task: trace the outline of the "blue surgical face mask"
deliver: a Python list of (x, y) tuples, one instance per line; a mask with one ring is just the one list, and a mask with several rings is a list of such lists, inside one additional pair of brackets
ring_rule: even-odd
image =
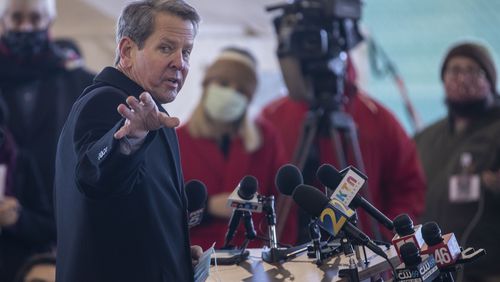
[(25, 32), (17, 31), (7, 31), (2, 35), (1, 39), (5, 46), (9, 49), (10, 53), (18, 59), (23, 60), (29, 60), (43, 53), (48, 47), (49, 39), (48, 30), (40, 30), (36, 31)]
[(204, 105), (205, 110), (209, 117), (220, 122), (232, 122), (241, 118), (244, 114), (247, 108), (248, 102), (249, 102), (247, 97), (230, 87), (226, 87), (211, 83), (206, 90)]

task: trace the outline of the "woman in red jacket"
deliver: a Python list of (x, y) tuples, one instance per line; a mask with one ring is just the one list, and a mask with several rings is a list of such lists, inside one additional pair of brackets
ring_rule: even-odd
[[(222, 247), (232, 210), (226, 207), (227, 198), (244, 176), (249, 175), (256, 177), (259, 183), (258, 193), (265, 196), (278, 194), (273, 181), (278, 168), (285, 162), (283, 147), (271, 125), (263, 119), (252, 120), (247, 115), (247, 108), (256, 90), (257, 84), (256, 61), (252, 54), (241, 48), (225, 48), (212, 65), (207, 69), (203, 82), (203, 95), (188, 122), (178, 129), (183, 171), (185, 180), (198, 179), (206, 184), (208, 195), (206, 213), (200, 225), (191, 229), (191, 242), (206, 248), (216, 241), (216, 247)], [(266, 221), (263, 215), (253, 213), (253, 220), (258, 236), (266, 237), (267, 231)], [(292, 215), (287, 222), (287, 233), (280, 242), (295, 243), (295, 221)], [(244, 238), (245, 231), (241, 223), (232, 244), (240, 245)], [(256, 239), (249, 245), (254, 247), (268, 244)]]

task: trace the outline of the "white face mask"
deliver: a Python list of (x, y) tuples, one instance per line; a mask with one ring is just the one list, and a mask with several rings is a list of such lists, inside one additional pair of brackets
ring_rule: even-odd
[(204, 103), (204, 107), (208, 115), (213, 119), (220, 122), (232, 122), (242, 117), (246, 110), (248, 103), (248, 98), (244, 95), (229, 87), (221, 86), (213, 83), (208, 86)]

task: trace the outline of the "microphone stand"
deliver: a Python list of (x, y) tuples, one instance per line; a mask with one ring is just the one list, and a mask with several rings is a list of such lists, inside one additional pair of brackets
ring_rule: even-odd
[[(369, 262), (366, 252), (366, 247), (362, 244), (357, 243), (359, 242), (354, 241), (356, 248), (356, 259), (359, 261), (361, 261), (362, 257), (361, 259), (360, 248), (361, 248), (363, 252), (364, 262), (365, 266), (368, 266)], [(351, 216), (350, 222), (354, 225), (356, 226), (358, 217), (357, 218), (357, 213), (356, 211), (352, 217)], [(342, 236), (341, 243), (344, 238), (349, 242), (347, 235), (342, 232)], [(352, 249), (352, 244), (351, 247)]]
[(274, 263), (288, 260), (294, 258), (301, 253), (307, 250), (307, 243), (295, 247), (287, 248), (278, 248), (278, 241), (276, 233), (276, 221), (275, 204), (275, 200), (273, 195), (272, 195), (268, 197), (263, 197), (263, 210), (265, 211), (268, 227), (269, 244), (269, 248), (266, 248), (263, 250), (261, 255), (263, 260), (269, 263)]
[[(245, 233), (245, 239), (240, 249), (240, 253), (226, 259), (218, 259), (218, 263), (222, 265), (227, 265), (238, 264), (245, 260), (249, 257), (249, 253), (246, 249), (250, 241), (256, 238), (256, 232), (254, 228), (252, 217), (252, 213), (250, 211), (242, 210), (236, 210), (235, 213), (236, 217), (235, 222), (231, 222), (231, 224), (235, 224), (234, 229), (235, 231), (240, 223), (240, 218), (244, 219), (243, 220), (246, 232)], [(230, 249), (231, 247), (230, 243), (233, 237), (234, 237), (234, 233), (227, 235), (223, 249)]]
[(318, 267), (322, 265), (323, 260), (331, 257), (339, 252), (339, 247), (338, 243), (332, 242), (321, 242), (321, 233), (318, 225), (317, 224), (315, 219), (311, 219), (311, 221), (309, 224), (309, 234), (313, 245), (308, 245), (307, 249), (309, 258), (316, 258), (316, 263)]
[(254, 228), (252, 217), (252, 213), (251, 212), (244, 210), (246, 211), (242, 211), (242, 215), (246, 232), (245, 233), (245, 239), (241, 247), (241, 251), (239, 255), (240, 259), (238, 263), (247, 259), (249, 255), (249, 253), (246, 249), (250, 241), (256, 238), (256, 232)]
[(468, 263), (475, 261), (482, 256), (486, 254), (486, 251), (480, 247), (477, 251), (474, 248), (470, 247), (464, 250), (463, 250), (461, 246), (462, 251), (459, 258), (456, 260), (455, 264), (440, 270), (441, 272), (440, 277), (440, 281), (447, 282), (454, 282), (453, 275), (450, 273), (454, 272), (458, 273), (457, 281), (461, 281), (463, 277), (461, 277), (463, 273), (459, 273), (463, 270), (463, 266)]
[[(350, 282), (358, 282), (360, 281), (359, 276), (359, 274), (354, 258), (353, 259), (354, 253), (353, 247), (352, 245), (347, 238), (348, 237), (343, 237), (340, 241), (344, 254), (349, 260), (349, 267), (344, 269), (340, 269), (338, 275), (342, 278), (346, 278)], [(366, 252), (365, 254), (365, 259), (366, 257)]]

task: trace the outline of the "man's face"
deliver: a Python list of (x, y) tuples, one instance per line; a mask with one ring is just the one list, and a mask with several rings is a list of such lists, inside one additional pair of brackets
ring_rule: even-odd
[(486, 77), (485, 73), (475, 61), (467, 57), (459, 56), (451, 58), (448, 62), (444, 74), (444, 83), (447, 99), (454, 101), (461, 102), (477, 100), (488, 98), (489, 95), (492, 95), (489, 82)]
[[(44, 30), (48, 28), (52, 21), (49, 11), (47, 0), (10, 0), (8, 4), (6, 4), (5, 11), (1, 19), (1, 23), (3, 32), (9, 31), (24, 32)], [(8, 0), (1, 0), (6, 1)]]
[(143, 47), (140, 51), (135, 44), (132, 50), (130, 61), (130, 73), (134, 79), (160, 103), (168, 103), (173, 101), (182, 87), (188, 73), (189, 67), (189, 60), (195, 36), (195, 30), (191, 22), (166, 13), (160, 13), (156, 15), (155, 21), (154, 32), (147, 38)]

